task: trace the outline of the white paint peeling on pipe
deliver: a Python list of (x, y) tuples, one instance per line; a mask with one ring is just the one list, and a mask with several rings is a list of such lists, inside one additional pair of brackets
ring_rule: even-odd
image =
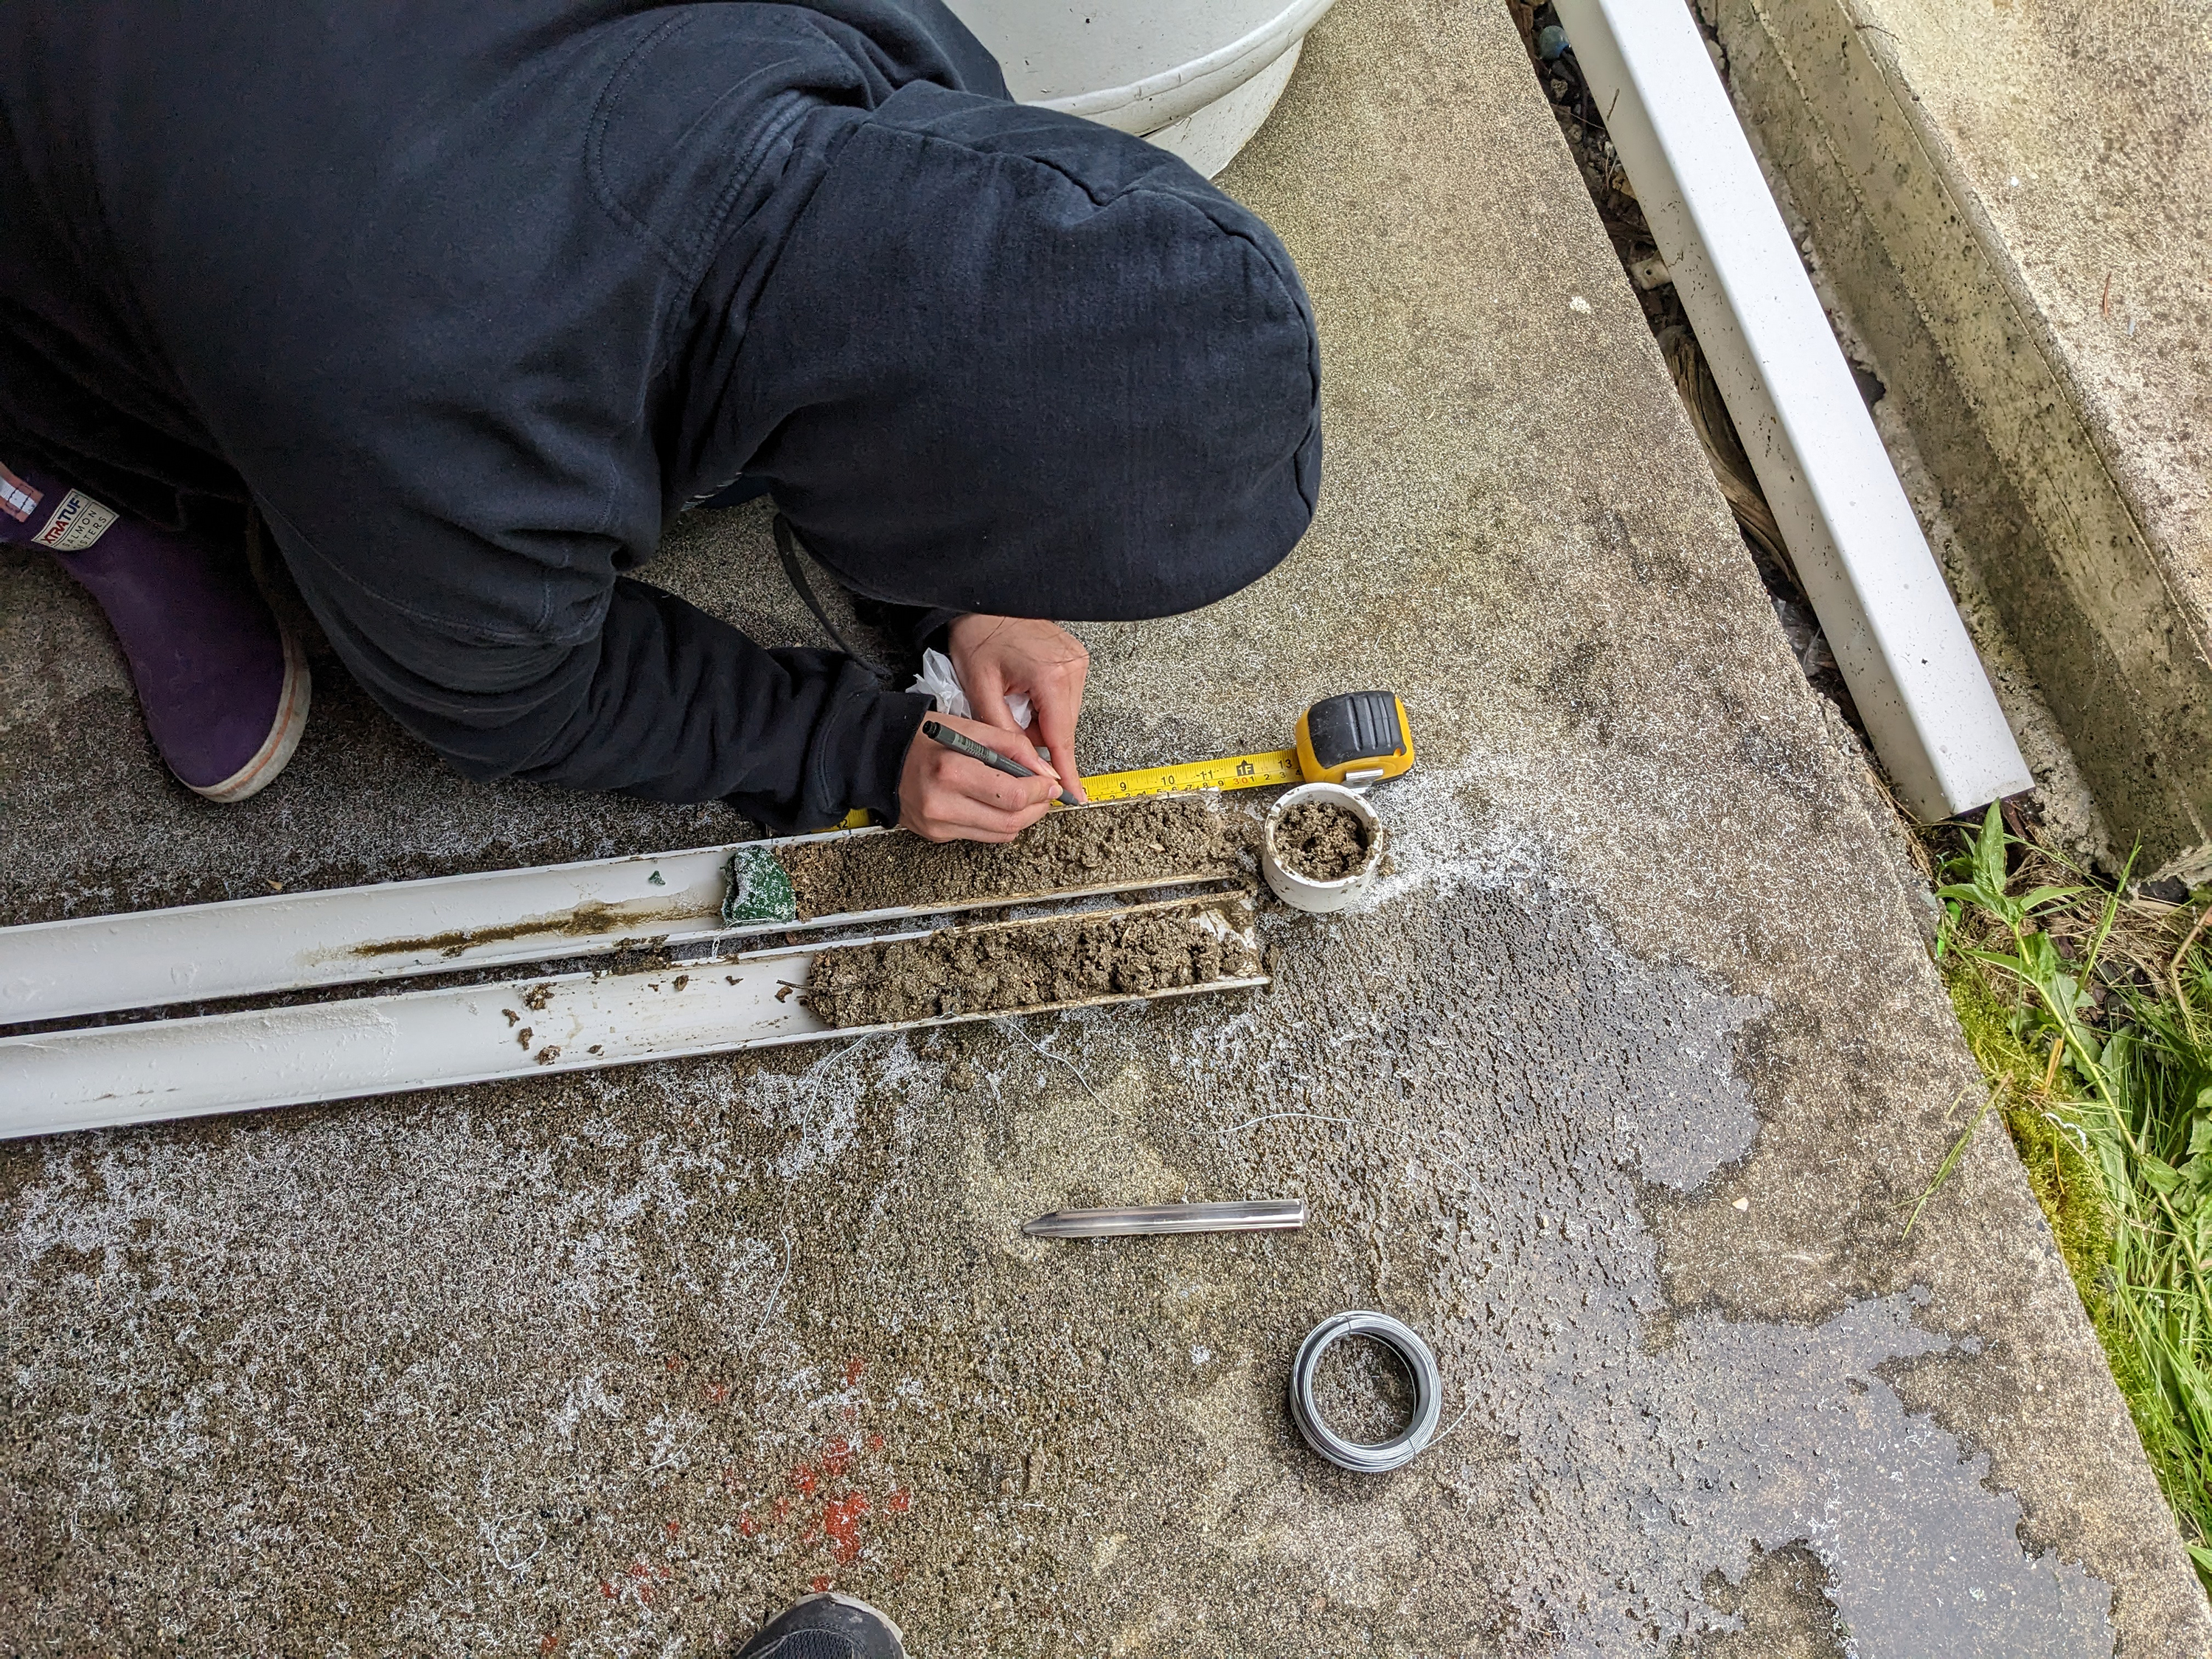
[(2033, 787), (2029, 773), (1684, 0), (1557, 0), (1557, 9), (1601, 114), (1876, 750), (1905, 806), (1924, 820), (1940, 819)]

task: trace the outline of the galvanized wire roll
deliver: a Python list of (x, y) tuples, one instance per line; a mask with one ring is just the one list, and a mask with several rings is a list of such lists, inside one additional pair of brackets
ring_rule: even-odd
[[(1432, 1354), (1420, 1337), (1401, 1322), (1378, 1312), (1354, 1310), (1335, 1315), (1316, 1328), (1303, 1342), (1295, 1359), (1289, 1384), (1290, 1410), (1303, 1436), (1317, 1453), (1339, 1467), (1358, 1473), (1382, 1474), (1403, 1467), (1427, 1446), (1436, 1432), (1441, 1409), (1441, 1379)], [(1410, 1423), (1400, 1435), (1382, 1443), (1364, 1443), (1344, 1440), (1322, 1420), (1314, 1399), (1314, 1377), (1323, 1352), (1338, 1340), (1364, 1334), (1382, 1343), (1401, 1357), (1413, 1381), (1416, 1396)]]

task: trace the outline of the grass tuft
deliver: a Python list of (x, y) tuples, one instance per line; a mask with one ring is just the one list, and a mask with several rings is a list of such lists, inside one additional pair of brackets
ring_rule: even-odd
[(2212, 1589), (2212, 968), (2203, 922), (2212, 904), (2166, 905), (2126, 896), (2126, 875), (2109, 887), (2031, 841), (2008, 834), (1994, 805), (1978, 832), (1967, 832), (1942, 863), (1944, 919), (1936, 955), (1970, 1046), (1986, 1075), (2200, 1575)]

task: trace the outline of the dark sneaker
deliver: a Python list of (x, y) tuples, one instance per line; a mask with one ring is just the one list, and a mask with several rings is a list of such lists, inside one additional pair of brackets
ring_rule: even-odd
[(733, 1659), (906, 1659), (901, 1631), (884, 1613), (864, 1601), (833, 1592), (807, 1596), (787, 1609), (738, 1651)]
[(9, 475), (18, 497), (33, 498), (27, 515), (8, 502), (7, 540), (47, 548), (100, 604), (125, 653), (147, 726), (168, 768), (189, 787), (215, 802), (241, 801), (270, 783), (290, 760), (305, 727), (312, 685), (304, 653), (282, 629), (240, 559), (226, 558), (198, 538), (122, 517), (90, 497), (34, 474)]

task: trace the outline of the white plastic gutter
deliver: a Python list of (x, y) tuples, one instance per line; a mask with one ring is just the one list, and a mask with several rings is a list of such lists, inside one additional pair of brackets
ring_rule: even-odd
[[(820, 945), (760, 951), (619, 974), (578, 974), (0, 1038), (0, 1139), (315, 1103), (735, 1050), (1006, 1017), (998, 1011), (868, 1027), (830, 1028), (809, 1011), (801, 994)], [(1255, 987), (1267, 983), (1265, 975), (1018, 1011), (1022, 1014)], [(1213, 908), (1243, 932), (1252, 927), (1249, 898), (1236, 893), (1133, 907), (1138, 909)], [(926, 937), (927, 929), (881, 936), (878, 940)]]
[(2032, 787), (2033, 781), (1742, 131), (1686, 0), (1555, 0), (1560, 18), (1839, 666), (1881, 760), (1906, 807), (1924, 820), (1940, 819)]

